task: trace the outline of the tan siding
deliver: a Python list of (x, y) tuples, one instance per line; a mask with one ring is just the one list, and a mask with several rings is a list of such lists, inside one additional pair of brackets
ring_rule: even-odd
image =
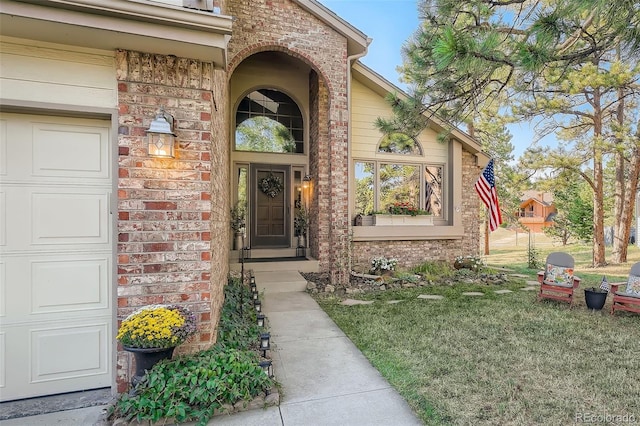
[(117, 85), (115, 74), (114, 53), (106, 51), (83, 49), (46, 43), (36, 43), (32, 41), (9, 38), (3, 38), (0, 47), (0, 91), (4, 100), (11, 100), (111, 108), (117, 107)]
[[(356, 80), (352, 80), (352, 99), (351, 120), (352, 142), (351, 148), (353, 158), (371, 158), (386, 159), (398, 161), (411, 161), (421, 158), (414, 156), (402, 156), (376, 153), (377, 147), (382, 135), (374, 124), (377, 117), (390, 117), (392, 113), (390, 106), (386, 103), (385, 99)], [(418, 139), (423, 149), (422, 162), (426, 156), (430, 162), (447, 163), (447, 145), (437, 142), (435, 131), (427, 129), (420, 134)]]

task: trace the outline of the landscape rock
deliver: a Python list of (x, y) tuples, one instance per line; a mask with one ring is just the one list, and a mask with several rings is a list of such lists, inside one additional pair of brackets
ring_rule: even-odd
[(278, 392), (271, 392), (265, 397), (264, 401), (264, 405), (267, 406), (273, 406), (278, 405), (280, 401)]

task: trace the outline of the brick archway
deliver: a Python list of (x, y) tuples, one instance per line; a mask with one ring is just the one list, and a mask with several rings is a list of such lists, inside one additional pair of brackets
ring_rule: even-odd
[[(309, 104), (304, 108), (309, 110), (309, 158), (309, 173), (313, 178), (310, 203), (311, 215), (309, 240), (311, 256), (319, 260), (321, 269), (334, 273), (333, 269), (340, 269), (334, 281), (343, 281), (349, 266), (344, 260), (348, 255), (348, 226), (347, 171), (346, 110), (343, 75), (337, 74), (332, 80), (325, 75), (323, 69), (305, 52), (277, 44), (262, 44), (251, 45), (237, 53), (229, 63), (227, 75), (230, 83), (241, 65), (252, 56), (266, 52), (277, 52), (300, 61), (309, 67)], [(334, 71), (338, 63), (332, 62)]]
[(313, 69), (320, 77), (323, 84), (328, 88), (329, 98), (331, 98), (331, 96), (334, 91), (330, 80), (326, 77), (326, 73), (318, 66), (310, 55), (304, 51), (278, 44), (265, 43), (261, 43), (246, 47), (235, 55), (229, 62), (227, 69), (227, 76), (230, 81), (236, 68), (247, 58), (258, 53), (272, 51), (281, 52), (300, 60)]

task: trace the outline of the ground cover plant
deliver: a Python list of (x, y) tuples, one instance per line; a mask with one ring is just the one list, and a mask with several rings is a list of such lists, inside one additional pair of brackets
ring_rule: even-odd
[(268, 377), (259, 365), (258, 344), (261, 329), (257, 326), (256, 315), (252, 302), (251, 291), (237, 279), (230, 279), (225, 289), (225, 300), (220, 320), (217, 343), (208, 349), (194, 354), (182, 355), (167, 361), (162, 361), (154, 366), (132, 392), (120, 396), (114, 408), (114, 416), (138, 421), (149, 420), (153, 422), (169, 419), (167, 424), (181, 423), (187, 421), (197, 421), (199, 425), (206, 425), (209, 419), (217, 412), (226, 412), (232, 410), (234, 405), (243, 402), (247, 403), (274, 386), (273, 380)]
[[(611, 317), (607, 309), (594, 313), (584, 308), (584, 302), (578, 299), (574, 308), (552, 301), (536, 302), (536, 291), (521, 291), (527, 280), (535, 280), (535, 271), (526, 269), (526, 252), (522, 251), (522, 264), (516, 266), (518, 272), (527, 274), (529, 278), (517, 277), (502, 286), (469, 284), (439, 285), (435, 282), (430, 286), (365, 293), (357, 297), (376, 301), (370, 305), (344, 306), (336, 295), (318, 294), (316, 298), (324, 309), (372, 363), (409, 403), (424, 423), (429, 425), (448, 424), (570, 424), (595, 415), (631, 416), (640, 422), (640, 402), (637, 398), (639, 378), (637, 358), (640, 351), (640, 317), (626, 313)], [(417, 299), (420, 294), (443, 295), (441, 300)], [(469, 290), (485, 293), (482, 297), (464, 296)], [(589, 279), (596, 282), (602, 275), (593, 271)], [(513, 293), (495, 294), (499, 289), (510, 289)], [(427, 272), (443, 267), (423, 267)], [(390, 305), (389, 300), (402, 301)]]

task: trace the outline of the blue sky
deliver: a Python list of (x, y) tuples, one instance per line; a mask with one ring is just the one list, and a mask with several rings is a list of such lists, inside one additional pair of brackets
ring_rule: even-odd
[[(402, 88), (404, 87), (399, 81), (399, 75), (396, 70), (397, 66), (402, 64), (401, 48), (404, 43), (415, 31), (419, 25), (417, 8), (418, 0), (318, 0), (325, 6), (374, 40), (369, 47), (368, 54), (360, 60), (392, 83)], [(527, 124), (509, 126), (509, 129), (513, 136), (511, 142), (514, 146), (514, 156), (516, 160), (532, 142), (534, 138), (534, 134)]]

